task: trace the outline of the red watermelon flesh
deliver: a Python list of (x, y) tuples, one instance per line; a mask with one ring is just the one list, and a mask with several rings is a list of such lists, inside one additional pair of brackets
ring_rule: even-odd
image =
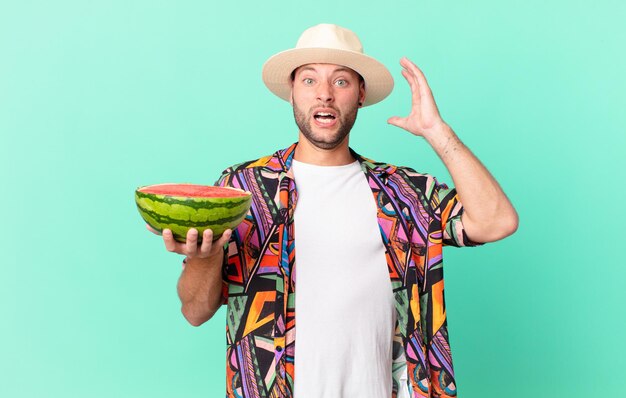
[(243, 191), (235, 189), (222, 187), (196, 185), (194, 184), (157, 184), (138, 189), (140, 192), (150, 194), (175, 196), (204, 198), (217, 197), (244, 197), (250, 195)]

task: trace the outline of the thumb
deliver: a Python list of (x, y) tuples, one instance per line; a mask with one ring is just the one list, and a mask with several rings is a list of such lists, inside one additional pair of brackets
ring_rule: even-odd
[(406, 123), (406, 118), (396, 117), (398, 116), (392, 116), (394, 117), (390, 117), (387, 121), (387, 123), (401, 128), (404, 129), (406, 129), (407, 124)]

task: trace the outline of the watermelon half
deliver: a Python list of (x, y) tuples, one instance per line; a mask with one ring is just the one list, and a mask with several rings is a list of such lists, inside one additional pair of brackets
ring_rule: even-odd
[(251, 205), (251, 193), (235, 188), (208, 186), (189, 184), (177, 184), (170, 183), (146, 186), (137, 188), (135, 192), (135, 199), (139, 212), (144, 220), (154, 229), (160, 231), (167, 228), (171, 230), (176, 241), (185, 242), (188, 230), (195, 227), (198, 231), (198, 239), (200, 243), (203, 231), (210, 228), (213, 232), (213, 240), (218, 239), (226, 229), (232, 229), (243, 221)]

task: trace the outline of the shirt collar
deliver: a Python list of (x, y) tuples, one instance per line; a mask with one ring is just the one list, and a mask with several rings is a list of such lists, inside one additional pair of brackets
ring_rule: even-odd
[[(276, 151), (267, 164), (273, 171), (286, 173), (290, 176), (290, 171), (293, 159), (298, 142), (296, 142), (284, 149)], [(386, 163), (376, 162), (359, 154), (351, 148), (348, 148), (351, 154), (359, 163), (364, 173), (372, 173), (380, 177), (380, 176), (393, 174), (396, 170), (396, 166), (391, 165)]]

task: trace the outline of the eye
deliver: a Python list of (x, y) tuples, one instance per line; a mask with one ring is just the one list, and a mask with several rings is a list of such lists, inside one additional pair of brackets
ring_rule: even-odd
[(344, 79), (340, 79), (336, 81), (335, 84), (341, 87), (343, 87), (348, 85), (348, 81)]
[(302, 80), (305, 85), (309, 85), (313, 84), (314, 80), (310, 78), (305, 78)]

